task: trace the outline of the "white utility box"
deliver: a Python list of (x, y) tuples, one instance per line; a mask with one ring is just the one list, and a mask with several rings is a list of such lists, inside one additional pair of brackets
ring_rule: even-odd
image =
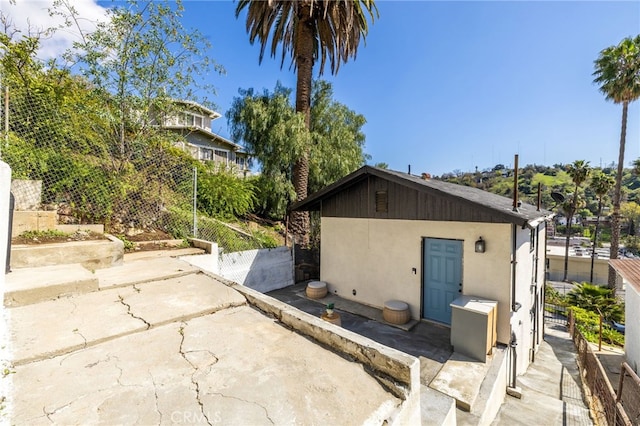
[(486, 363), (487, 358), (492, 352), (492, 348), (496, 345), (497, 339), (497, 301), (489, 300), (472, 296), (465, 295), (454, 300), (450, 305), (452, 309), (451, 334), (451, 341), (454, 351)]

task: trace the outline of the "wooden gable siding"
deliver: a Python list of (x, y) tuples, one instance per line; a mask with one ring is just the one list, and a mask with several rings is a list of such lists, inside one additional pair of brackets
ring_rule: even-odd
[[(365, 178), (327, 198), (322, 201), (321, 216), (331, 217), (415, 220), (448, 221), (504, 223), (504, 219), (498, 217), (489, 210), (480, 208), (463, 200), (433, 191), (421, 191), (374, 176), (369, 175)], [(376, 191), (387, 191), (388, 204), (386, 212), (376, 212)]]

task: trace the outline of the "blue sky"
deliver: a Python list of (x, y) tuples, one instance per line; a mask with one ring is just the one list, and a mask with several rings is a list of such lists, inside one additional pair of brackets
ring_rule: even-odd
[[(520, 155), (520, 164), (555, 164), (586, 158), (593, 166), (617, 161), (622, 107), (606, 101), (592, 82), (593, 62), (603, 48), (617, 43), (624, 37), (640, 33), (640, 2), (462, 2), (379, 1), (380, 18), (371, 27), (365, 46), (360, 47), (356, 60), (345, 64), (335, 77), (327, 73), (322, 76), (333, 83), (336, 99), (366, 117), (366, 150), (372, 157), (371, 162), (387, 162), (393, 169), (406, 170), (410, 163), (414, 173), (442, 174), (457, 169), (464, 171), (487, 168), (499, 163), (512, 165), (514, 153)], [(224, 1), (187, 1), (184, 25), (200, 29), (213, 42), (212, 57), (227, 68), (227, 75), (213, 80), (219, 94), (214, 100), (223, 114), (229, 106), (239, 87), (273, 88), (277, 80), (295, 88), (295, 76), (286, 63), (281, 71), (279, 58), (266, 58), (258, 65), (258, 47), (249, 44), (242, 18), (234, 19), (235, 4)], [(626, 164), (640, 156), (640, 109), (637, 102), (630, 108), (627, 141)], [(228, 136), (227, 122), (221, 122), (216, 130)]]
[[(512, 166), (514, 154), (519, 154), (521, 165), (567, 163), (582, 158), (594, 165), (608, 165), (617, 160), (620, 131), (621, 106), (606, 101), (592, 81), (593, 62), (604, 47), (617, 44), (623, 37), (640, 34), (640, 2), (516, 1), (377, 1), (380, 17), (371, 27), (365, 45), (360, 46), (356, 60), (343, 65), (336, 77), (328, 73), (322, 77), (333, 83), (335, 98), (366, 117), (366, 152), (372, 156), (371, 163), (386, 162), (393, 169), (405, 171), (410, 163), (413, 173), (427, 172), (437, 175), (455, 170), (469, 171), (491, 167), (498, 163)], [(184, 25), (199, 29), (213, 43), (210, 56), (226, 68), (226, 76), (212, 75), (209, 80), (217, 89), (217, 96), (211, 98), (225, 114), (239, 88), (273, 89), (277, 80), (290, 87), (295, 87), (295, 76), (288, 63), (280, 70), (280, 59), (268, 57), (258, 64), (259, 46), (250, 46), (243, 18), (235, 19), (235, 3), (228, 1), (185, 1)], [(640, 156), (640, 100), (630, 107), (625, 165)], [(226, 119), (221, 117), (214, 124), (214, 130), (225, 137), (229, 135)], [(23, 0), (23, 3), (41, 4), (45, 1)], [(93, 1), (77, 0), (78, 4)]]

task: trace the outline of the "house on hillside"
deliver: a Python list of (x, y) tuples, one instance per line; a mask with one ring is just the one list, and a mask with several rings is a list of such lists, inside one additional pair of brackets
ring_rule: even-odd
[(244, 176), (248, 171), (248, 155), (241, 146), (217, 134), (212, 131), (212, 122), (222, 115), (195, 102), (187, 101), (176, 101), (176, 111), (167, 114), (159, 120), (162, 127), (184, 137), (176, 144), (196, 158), (203, 161), (232, 167)]
[[(556, 225), (562, 226), (566, 226), (568, 218), (562, 214), (559, 214), (554, 218)], [(582, 219), (581, 215), (577, 214), (576, 214), (572, 217), (571, 224), (572, 225), (582, 225)]]
[(382, 309), (386, 301), (397, 300), (408, 303), (412, 319), (430, 321), (451, 327), (453, 341), (454, 330), (466, 326), (453, 320), (452, 311), (464, 301), (479, 300), (498, 302), (495, 317), (498, 344), (516, 344), (510, 360), (516, 363), (515, 375), (523, 374), (532, 360), (543, 337), (543, 304), (545, 273), (545, 245), (547, 221), (553, 217), (552, 213), (527, 204), (514, 203), (511, 199), (474, 188), (373, 167), (365, 166), (340, 180), (292, 206), (294, 210), (319, 211), (321, 218), (320, 279), (326, 282), (329, 291), (341, 297)]
[(608, 261), (615, 270), (617, 275), (617, 281), (626, 283), (624, 288), (625, 298), (625, 319), (630, 319), (625, 322), (625, 353), (626, 361), (637, 374), (640, 374), (640, 321), (636, 321), (640, 313), (640, 260), (636, 259), (618, 259)]

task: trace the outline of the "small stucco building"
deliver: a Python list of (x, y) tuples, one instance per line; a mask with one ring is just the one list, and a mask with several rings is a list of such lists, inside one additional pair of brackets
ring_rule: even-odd
[(640, 374), (640, 323), (637, 319), (640, 315), (640, 260), (636, 259), (617, 259), (608, 261), (615, 270), (618, 276), (618, 282), (623, 281), (625, 297), (625, 351), (626, 361), (637, 374)]
[[(527, 204), (514, 203), (512, 199), (473, 188), (374, 167), (365, 166), (291, 207), (296, 210), (319, 211), (321, 216), (321, 250), (320, 279), (326, 282), (329, 291), (341, 297), (379, 308), (388, 300), (399, 300), (408, 303), (413, 319), (435, 322), (453, 327), (451, 303), (462, 295), (497, 302), (497, 342), (505, 345), (516, 343), (516, 375), (524, 374), (543, 337), (543, 310), (546, 224), (552, 213)], [(480, 241), (483, 252), (475, 248)]]

